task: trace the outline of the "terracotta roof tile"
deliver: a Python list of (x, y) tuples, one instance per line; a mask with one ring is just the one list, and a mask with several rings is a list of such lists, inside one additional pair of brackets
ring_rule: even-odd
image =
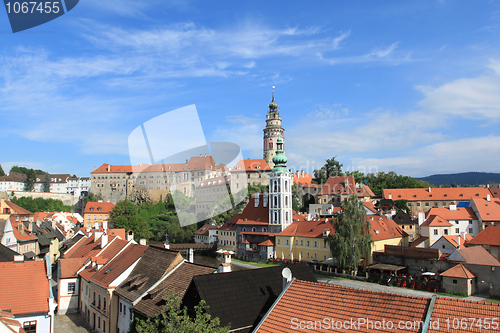
[(32, 313), (45, 313), (49, 311), (49, 305), (48, 300), (50, 295), (49, 290), (49, 282), (46, 273), (44, 261), (28, 261), (24, 262), (6, 262), (0, 263), (0, 307), (4, 312), (9, 310), (12, 314), (16, 315)]
[(496, 259), (487, 251), (481, 246), (475, 246), (473, 247), (469, 247), (455, 250), (448, 258), (450, 261), (465, 262), (469, 264), (473, 264), (493, 266), (500, 266), (500, 262)]
[(85, 207), (84, 214), (110, 214), (113, 209), (115, 206), (113, 203), (109, 202), (87, 202), (87, 203)]
[(444, 219), (449, 220), (477, 220), (477, 217), (472, 208), (468, 207), (457, 207), (456, 210), (451, 210), (446, 207), (442, 207), (438, 208), (430, 208), (428, 215), (438, 215)]
[(130, 244), (132, 245), (127, 246), (124, 250), (105, 265), (94, 274), (90, 280), (90, 281), (95, 283), (105, 288), (117, 286), (110, 286), (110, 284), (136, 261), (141, 257), (148, 247), (146, 246), (134, 244)]
[(423, 201), (432, 201), (436, 200), (443, 201), (469, 201), (473, 198), (486, 198), (486, 195), (491, 193), (488, 189), (483, 187), (467, 187), (463, 188), (431, 188), (430, 193), (428, 188), (417, 188), (395, 189), (383, 189), (383, 197), (387, 199), (389, 198), (389, 194), (391, 194), (393, 200)]
[(199, 157), (191, 157), (187, 163), (163, 164), (155, 164), (151, 165), (147, 164), (135, 165), (114, 165), (104, 164), (95, 170), (91, 172), (91, 174), (112, 173), (128, 173), (132, 172), (136, 173), (149, 172), (174, 172), (190, 170), (215, 170), (216, 164), (211, 156), (201, 156)]
[(59, 263), (60, 271), (60, 278), (65, 278), (76, 277), (78, 271), (83, 265), (86, 262), (87, 258), (70, 258), (68, 259), (60, 259)]
[(500, 221), (500, 199), (491, 199), (488, 201), (483, 198), (474, 198), (472, 203), (476, 206), (478, 213), (483, 221)]
[(459, 264), (455, 266), (440, 274), (440, 276), (453, 277), (463, 278), (470, 279), (477, 277), (472, 273), (464, 266), (461, 264)]
[(429, 215), (429, 216), (426, 221), (421, 224), (421, 226), (428, 227), (452, 227), (453, 225), (443, 218), (437, 215)]
[(5, 200), (5, 204), (14, 212), (10, 213), (13, 215), (33, 215), (33, 213), (29, 211), (10, 201)]
[(500, 246), (500, 226), (489, 226), (483, 230), (468, 242), (469, 245), (481, 245)]
[(251, 172), (262, 172), (264, 171), (269, 172), (272, 170), (264, 159), (244, 159), (246, 160), (241, 160), (235, 165), (231, 171), (232, 172), (244, 172), (242, 171)]
[[(339, 329), (334, 331), (347, 332), (355, 331), (360, 332), (371, 332), (376, 331), (365, 326), (350, 327), (351, 320), (355, 321), (359, 318), (367, 318), (372, 321), (390, 321), (396, 325), (400, 321), (424, 321), (429, 301), (430, 299), (348, 288), (317, 283), (294, 280), (256, 332), (295, 332), (293, 323), (294, 317), (296, 322), (304, 321), (307, 326), (307, 321), (316, 322), (327, 318), (336, 322), (348, 323), (347, 329)], [(325, 326), (317, 326), (316, 329), (312, 328), (310, 332), (326, 332), (333, 331)], [(404, 331), (411, 332), (419, 332), (418, 329)]]

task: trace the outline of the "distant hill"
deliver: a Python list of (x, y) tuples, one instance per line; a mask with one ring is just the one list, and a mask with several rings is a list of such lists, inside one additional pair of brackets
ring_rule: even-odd
[(464, 186), (467, 185), (471, 186), (489, 184), (500, 184), (500, 173), (473, 172), (464, 172), (466, 173), (444, 174), (438, 174), (420, 178), (415, 179), (426, 181), (435, 186), (444, 185), (450, 186), (453, 182), (460, 186)]

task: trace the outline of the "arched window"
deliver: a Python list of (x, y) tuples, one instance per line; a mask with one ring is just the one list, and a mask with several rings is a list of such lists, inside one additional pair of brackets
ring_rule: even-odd
[(246, 229), (244, 226), (242, 229), (243, 232), (247, 230)]
[(285, 181), (285, 191), (288, 191), (288, 183), (289, 182)]
[(277, 207), (278, 203), (278, 199), (277, 196), (274, 196), (274, 207)]
[(264, 227), (262, 230), (263, 232), (267, 232), (267, 228)]
[(286, 215), (286, 222), (290, 221), (289, 220), (289, 214), (287, 210)]
[(278, 223), (278, 213), (276, 212), (274, 212), (274, 223), (278, 224), (276, 223)]
[(288, 202), (288, 196), (285, 196), (285, 204), (287, 207), (289, 203)]
[(256, 232), (256, 228), (254, 226), (252, 229), (252, 232)]
[(273, 184), (273, 191), (276, 192), (278, 191), (278, 187), (276, 179)]

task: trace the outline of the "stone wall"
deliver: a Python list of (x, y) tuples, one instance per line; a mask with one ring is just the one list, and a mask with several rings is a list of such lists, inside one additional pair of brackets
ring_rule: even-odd
[(72, 194), (64, 193), (37, 192), (16, 191), (12, 191), (7, 193), (8, 195), (8, 199), (11, 199), (12, 197), (11, 193), (13, 192), (15, 197), (19, 198), (22, 197), (30, 197), (34, 199), (38, 198), (58, 200), (62, 201), (64, 205), (73, 206), (79, 201), (80, 197), (78, 196), (73, 196)]

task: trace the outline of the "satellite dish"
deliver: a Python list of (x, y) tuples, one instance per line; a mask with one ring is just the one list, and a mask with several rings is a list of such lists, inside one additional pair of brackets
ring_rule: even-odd
[(282, 270), (282, 277), (288, 281), (288, 282), (291, 281), (292, 277), (292, 273), (290, 269), (287, 267)]

